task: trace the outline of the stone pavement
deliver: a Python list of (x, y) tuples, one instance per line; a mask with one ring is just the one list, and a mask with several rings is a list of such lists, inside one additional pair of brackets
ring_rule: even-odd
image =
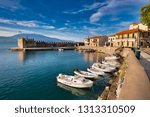
[(143, 67), (140, 63), (136, 58), (133, 52), (133, 51), (130, 50), (129, 54), (127, 55), (129, 55), (127, 59), (128, 63), (127, 71), (126, 72), (124, 82), (121, 89), (120, 94), (118, 99), (121, 100), (150, 100), (150, 83), (147, 75)]
[(149, 78), (150, 81), (150, 55), (146, 53), (143, 51), (141, 51), (141, 55), (140, 62), (143, 66)]

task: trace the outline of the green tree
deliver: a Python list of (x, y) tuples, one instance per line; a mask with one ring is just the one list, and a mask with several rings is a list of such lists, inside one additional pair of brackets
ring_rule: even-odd
[(141, 8), (140, 14), (140, 18), (141, 22), (142, 23), (146, 25), (150, 28), (150, 4), (149, 4), (145, 5), (145, 6)]

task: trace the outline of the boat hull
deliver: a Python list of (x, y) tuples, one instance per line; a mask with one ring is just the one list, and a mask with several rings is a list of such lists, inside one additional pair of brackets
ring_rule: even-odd
[(108, 68), (102, 69), (98, 67), (94, 66), (92, 66), (92, 68), (103, 71), (103, 72), (110, 73), (115, 71), (116, 70), (112, 68)]
[(89, 88), (93, 86), (93, 81), (89, 80), (79, 76), (72, 76), (59, 74), (57, 77), (57, 82), (61, 83), (65, 85), (77, 88)]
[(85, 75), (80, 73), (76, 71), (74, 71), (75, 74), (82, 77), (86, 78), (90, 78), (93, 79), (98, 77), (98, 75), (90, 73), (88, 73), (92, 75)]
[(93, 86), (93, 83), (87, 84), (83, 84), (85, 85), (81, 84), (83, 85), (77, 84), (73, 84), (75, 83), (65, 81), (58, 78), (57, 81), (58, 82), (71, 87), (78, 88), (89, 88)]
[(105, 74), (103, 71), (99, 72), (97, 72), (88, 68), (87, 70), (92, 73), (96, 74), (97, 75), (104, 76)]

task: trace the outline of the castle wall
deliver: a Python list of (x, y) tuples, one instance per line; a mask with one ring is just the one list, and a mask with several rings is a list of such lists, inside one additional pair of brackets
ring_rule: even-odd
[(51, 42), (37, 41), (33, 39), (31, 39), (19, 38), (18, 41), (18, 48), (30, 48), (45, 47), (71, 47), (83, 45), (83, 43), (79, 42)]

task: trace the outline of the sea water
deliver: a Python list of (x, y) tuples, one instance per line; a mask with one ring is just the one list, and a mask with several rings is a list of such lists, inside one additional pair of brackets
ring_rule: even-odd
[(102, 54), (90, 53), (81, 53), (77, 51), (71, 50), (61, 51), (63, 52), (55, 51), (34, 51), (22, 52), (24, 51), (13, 52), (9, 50), (8, 49), (17, 45), (10, 43), (2, 43), (1, 41), (0, 46), (0, 99), (12, 100), (68, 100), (78, 100), (85, 99), (83, 100), (97, 99), (97, 97), (101, 94), (105, 87), (106, 83), (104, 79), (100, 77), (98, 80), (94, 80), (94, 84), (92, 88), (87, 89), (83, 89), (73, 88), (56, 82), (56, 76), (60, 73), (64, 74), (73, 75), (73, 71), (78, 68), (78, 69), (85, 70), (96, 61), (100, 61), (104, 57)]

